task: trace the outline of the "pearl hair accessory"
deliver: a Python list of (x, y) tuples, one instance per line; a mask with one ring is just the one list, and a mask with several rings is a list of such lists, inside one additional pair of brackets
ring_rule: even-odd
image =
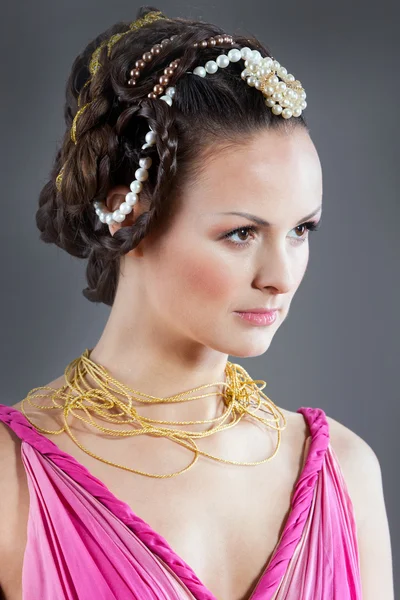
[[(299, 117), (307, 105), (305, 100), (306, 94), (300, 82), (291, 74), (276, 60), (271, 57), (262, 57), (259, 51), (244, 47), (240, 49), (230, 49), (227, 54), (223, 53), (217, 56), (215, 60), (208, 60), (204, 66), (198, 66), (190, 73), (202, 77), (214, 73), (220, 68), (225, 68), (230, 64), (243, 60), (245, 68), (241, 74), (241, 78), (250, 86), (262, 92), (265, 97), (265, 103), (275, 115), (281, 115), (285, 120), (293, 116)], [(139, 167), (135, 172), (135, 178), (130, 185), (130, 191), (119, 208), (112, 212), (107, 209), (105, 203), (101, 201), (94, 202), (95, 211), (101, 221), (109, 225), (122, 222), (132, 210), (138, 199), (138, 195), (142, 189), (142, 182), (148, 180), (148, 170), (153, 160), (149, 157), (139, 158)], [(164, 71), (164, 75), (160, 77), (159, 82), (147, 96), (153, 98), (158, 98), (171, 106), (175, 95), (175, 87), (169, 86), (163, 95), (165, 85), (169, 83), (169, 79), (180, 62), (177, 58)], [(128, 84), (134, 86), (142, 70), (169, 40), (163, 40), (162, 44), (154, 46), (142, 61), (137, 61)], [(218, 36), (194, 45), (202, 47), (209, 47), (214, 46), (218, 43), (234, 43), (231, 36)], [(150, 127), (145, 139), (142, 149), (146, 149), (156, 143), (156, 135)]]

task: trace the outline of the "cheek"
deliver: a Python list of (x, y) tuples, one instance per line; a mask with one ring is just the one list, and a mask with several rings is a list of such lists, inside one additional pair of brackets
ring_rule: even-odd
[(228, 264), (215, 251), (196, 250), (192, 246), (190, 252), (186, 253), (181, 250), (175, 253), (170, 264), (174, 264), (173, 273), (174, 286), (181, 288), (183, 294), (183, 298), (191, 296), (195, 302), (196, 299), (201, 303), (217, 301), (222, 299), (231, 297), (233, 292), (238, 287), (237, 280), (233, 266)]
[(309, 258), (309, 251), (308, 246), (303, 254), (299, 253), (298, 259), (295, 263), (293, 269), (293, 275), (292, 296), (296, 292), (302, 281), (305, 275), (307, 269)]
[(221, 261), (218, 261), (215, 256), (211, 257), (194, 256), (192, 255), (189, 260), (181, 259), (180, 272), (181, 282), (187, 289), (189, 293), (195, 295), (201, 300), (206, 300), (208, 301), (223, 298), (229, 296), (234, 288), (235, 278)]

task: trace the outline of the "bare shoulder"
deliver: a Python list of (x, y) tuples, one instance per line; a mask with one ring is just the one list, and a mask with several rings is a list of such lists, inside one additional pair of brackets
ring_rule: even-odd
[[(20, 401), (10, 406), (20, 412), (24, 412), (26, 416), (34, 422), (34, 423), (44, 427), (48, 426), (50, 422), (55, 424), (60, 422), (58, 418), (53, 418), (55, 413), (60, 411), (43, 411), (42, 409), (36, 408), (28, 402)], [(53, 391), (62, 387), (65, 383), (65, 379), (64, 374), (41, 386), (40, 392), (43, 396), (36, 403), (41, 404), (46, 395), (50, 396)]]
[(379, 460), (373, 448), (360, 436), (352, 430), (333, 418), (327, 415), (327, 420), (329, 425), (330, 443), (331, 447), (336, 455), (351, 497), (357, 509), (356, 514), (358, 524), (360, 528), (369, 515), (370, 510), (365, 495), (369, 487), (382, 486), (382, 481), (381, 470)]
[(374, 450), (363, 438), (341, 423), (331, 417), (327, 416), (330, 433), (330, 444), (338, 460), (353, 505), (357, 531), (363, 593), (363, 600), (370, 600), (380, 597), (390, 600), (394, 599), (392, 556), (390, 534), (385, 502), (381, 469), (379, 460)]

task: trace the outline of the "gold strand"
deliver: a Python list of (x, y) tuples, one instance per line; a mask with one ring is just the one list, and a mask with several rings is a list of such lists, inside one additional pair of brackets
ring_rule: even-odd
[[(67, 365), (64, 375), (67, 383), (58, 389), (47, 386), (33, 388), (23, 400), (21, 406), (22, 413), (35, 428), (44, 433), (53, 434), (60, 434), (65, 431), (84, 452), (103, 462), (128, 471), (154, 478), (168, 478), (184, 473), (197, 462), (199, 454), (220, 462), (244, 466), (255, 466), (271, 460), (277, 453), (281, 440), (281, 431), (286, 428), (286, 420), (284, 415), (271, 399), (262, 392), (267, 382), (262, 380), (252, 380), (242, 366), (227, 361), (225, 372), (227, 381), (203, 385), (167, 398), (155, 397), (130, 388), (112, 377), (105, 368), (90, 359), (90, 352), (87, 348), (80, 356)], [(73, 434), (67, 421), (70, 413), (76, 418), (111, 436), (124, 437), (148, 434), (167, 438), (193, 451), (195, 456), (192, 462), (182, 470), (169, 474), (152, 474), (112, 462), (93, 453), (82, 445)], [(194, 438), (202, 438), (235, 426), (247, 414), (277, 431), (277, 445), (272, 455), (260, 461), (250, 462), (241, 462), (219, 458), (199, 449)], [(186, 397), (187, 395), (212, 386), (224, 386), (226, 390), (216, 394), (223, 397), (226, 409), (222, 415), (213, 419), (192, 421), (174, 421), (154, 420), (139, 414), (133, 405), (133, 401), (141, 402), (145, 404), (183, 402), (217, 395), (213, 392), (200, 395)], [(59, 430), (50, 430), (39, 427), (25, 413), (24, 404), (25, 400), (33, 407), (43, 410), (62, 410), (64, 427)], [(222, 421), (207, 431), (172, 430), (161, 425), (182, 425), (215, 423)], [(129, 429), (117, 430), (104, 427), (94, 421), (91, 412), (107, 422), (131, 425)], [(39, 390), (51, 390), (52, 406), (45, 406), (32, 402), (32, 398), (48, 398), (50, 394), (34, 394)], [(270, 410), (273, 414), (273, 418), (264, 418), (254, 413), (258, 410), (264, 411), (261, 406)], [(97, 384), (96, 388), (90, 387), (85, 379), (88, 374)], [(113, 391), (123, 395), (127, 399), (120, 400)], [(77, 410), (83, 411), (88, 418), (74, 412)], [(121, 411), (113, 414), (109, 411), (117, 409)], [(279, 416), (284, 424), (279, 426)], [(230, 416), (232, 421), (225, 423)]]

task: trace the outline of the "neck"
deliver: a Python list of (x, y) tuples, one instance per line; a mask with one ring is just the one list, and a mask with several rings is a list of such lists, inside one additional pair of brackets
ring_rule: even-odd
[[(223, 414), (226, 407), (222, 395), (226, 387), (215, 383), (226, 381), (225, 369), (227, 362), (227, 355), (205, 348), (194, 350), (193, 346), (165, 338), (157, 330), (157, 340), (151, 335), (141, 337), (137, 330), (127, 338), (126, 330), (112, 327), (108, 323), (99, 341), (90, 352), (90, 359), (103, 368), (115, 379), (126, 386), (141, 393), (156, 397), (160, 401), (149, 404), (141, 402), (133, 402), (139, 414), (152, 419), (172, 421), (193, 421), (214, 419)], [(184, 398), (207, 394), (207, 397), (179, 402), (168, 402), (169, 397), (209, 384), (213, 385), (187, 394)], [(194, 431), (205, 431), (214, 425), (205, 423), (189, 426)], [(168, 425), (168, 427), (182, 430), (185, 426)], [(89, 385), (95, 385), (88, 375), (86, 379)], [(124, 400), (124, 395), (116, 394), (120, 399)]]

